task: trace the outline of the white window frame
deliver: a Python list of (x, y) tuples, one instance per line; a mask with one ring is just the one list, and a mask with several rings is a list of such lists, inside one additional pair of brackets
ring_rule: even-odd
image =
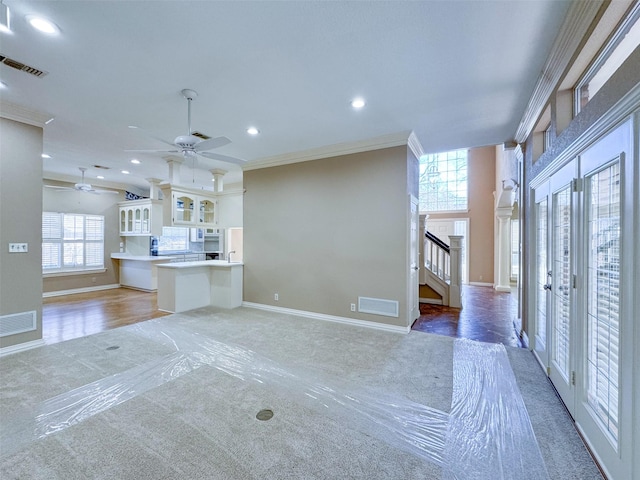
[(101, 215), (52, 212), (43, 212), (42, 221), (42, 268), (44, 276), (64, 274), (73, 274), (105, 271), (104, 260), (104, 231), (105, 217)]
[[(588, 85), (600, 72), (603, 67), (607, 68), (607, 72), (603, 72), (606, 76), (602, 81), (602, 85), (614, 74), (617, 69), (628, 57), (635, 50), (627, 45), (621, 45), (632, 28), (638, 29), (640, 26), (636, 24), (640, 21), (640, 2), (638, 2), (625, 17), (616, 30), (589, 67), (580, 78), (574, 88), (574, 116), (578, 114), (590, 101), (599, 89), (594, 93), (590, 93), (589, 98), (583, 107), (581, 99), (581, 92), (582, 88)], [(631, 41), (630, 37), (625, 43)], [(621, 51), (615, 52), (620, 47)], [(606, 64), (611, 60), (611, 65)], [(630, 49), (629, 53), (623, 53)]]
[[(457, 149), (451, 151), (432, 154), (425, 154), (420, 159), (420, 180), (423, 176), (427, 175), (432, 177), (431, 184), (435, 185), (444, 185), (447, 192), (452, 191), (451, 186), (461, 183), (465, 183), (464, 196), (464, 205), (452, 208), (432, 209), (433, 205), (427, 204), (426, 199), (427, 194), (422, 188), (422, 182), (420, 181), (420, 189), (419, 193), (421, 213), (453, 213), (468, 212), (469, 191), (468, 186), (468, 149)], [(439, 171), (437, 163), (427, 167), (427, 162), (452, 162), (460, 159), (464, 153), (465, 169), (465, 179), (455, 178), (442, 178), (443, 174), (447, 176), (454, 170)], [(455, 159), (445, 158), (455, 154)], [(446, 207), (451, 206), (447, 198)], [(455, 187), (454, 191), (461, 191)]]

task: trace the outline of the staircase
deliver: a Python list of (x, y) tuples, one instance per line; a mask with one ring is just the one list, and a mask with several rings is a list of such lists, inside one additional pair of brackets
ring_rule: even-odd
[(419, 285), (426, 286), (440, 298), (421, 298), (420, 301), (440, 304), (457, 308), (462, 308), (461, 297), (461, 284), (462, 268), (461, 261), (462, 236), (454, 235), (449, 236), (450, 246), (436, 236), (426, 230), (426, 215), (420, 215), (420, 233), (421, 239), (419, 243), (420, 253)]

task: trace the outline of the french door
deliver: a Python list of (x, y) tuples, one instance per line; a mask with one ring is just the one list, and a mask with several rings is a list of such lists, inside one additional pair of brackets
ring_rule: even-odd
[(632, 130), (633, 122), (629, 120), (613, 130), (552, 175), (534, 189), (532, 233), (534, 241), (535, 277), (531, 290), (534, 301), (533, 322), (534, 353), (547, 369), (549, 377), (604, 470), (613, 479), (631, 478), (632, 426), (624, 418), (632, 418), (633, 309), (634, 293), (633, 260), (638, 241), (634, 237), (634, 176), (638, 175), (633, 158)]
[(535, 303), (535, 353), (547, 368), (548, 373), (555, 387), (572, 416), (575, 408), (575, 323), (574, 306), (575, 302), (574, 279), (575, 262), (574, 258), (577, 217), (575, 211), (575, 188), (576, 162), (572, 161), (557, 172), (546, 182), (535, 190), (535, 214), (536, 262)]

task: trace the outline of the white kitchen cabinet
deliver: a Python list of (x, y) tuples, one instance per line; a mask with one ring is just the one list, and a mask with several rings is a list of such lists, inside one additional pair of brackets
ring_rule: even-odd
[(164, 226), (171, 226), (200, 227), (213, 227), (218, 224), (217, 211), (217, 205), (218, 201), (214, 192), (209, 193), (205, 191), (197, 190), (192, 190), (182, 187), (178, 187), (167, 184), (160, 187), (163, 193), (164, 201)]
[(162, 228), (162, 213), (163, 205), (161, 201), (148, 199), (141, 199), (122, 202), (119, 203), (119, 231), (121, 236), (127, 236), (160, 235)]

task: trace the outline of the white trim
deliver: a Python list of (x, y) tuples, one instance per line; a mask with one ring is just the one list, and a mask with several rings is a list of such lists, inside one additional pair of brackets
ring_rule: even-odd
[(409, 148), (412, 152), (419, 160), (422, 155), (424, 155), (424, 150), (422, 146), (415, 133), (412, 131), (409, 136), (407, 144)]
[(401, 333), (405, 334), (410, 332), (411, 328), (410, 326), (405, 327), (385, 324), (374, 322), (331, 315), (274, 306), (243, 301), (241, 306), (245, 307), (285, 314), (292, 315), (319, 320), (327, 321), (355, 326), (370, 328), (396, 333)]
[(525, 142), (547, 104), (569, 63), (573, 57), (583, 38), (604, 1), (601, 0), (588, 2), (582, 1), (572, 1), (558, 36), (555, 40), (549, 56), (543, 68), (515, 134), (515, 139), (517, 143)]
[(419, 298), (419, 303), (430, 304), (437, 305), (441, 305), (443, 304), (442, 299), (428, 298)]
[(33, 341), (21, 343), (14, 345), (9, 346), (0, 348), (0, 357), (2, 357), (19, 352), (24, 351), (43, 346), (45, 345), (44, 339), (39, 339)]
[(498, 292), (505, 293), (510, 293), (511, 291), (511, 287), (499, 286), (494, 286), (494, 290)]
[(62, 296), (71, 294), (84, 293), (112, 289), (116, 289), (122, 287), (118, 284), (110, 284), (106, 285), (96, 286), (90, 287), (86, 287), (74, 289), (54, 291), (48, 292), (43, 292), (43, 298), (47, 298), (51, 297)]
[(53, 115), (29, 109), (12, 103), (5, 100), (0, 102), (0, 117), (38, 127), (44, 128), (47, 121), (52, 119)]
[(266, 168), (315, 160), (376, 150), (404, 145), (408, 145), (410, 134), (413, 132), (405, 131), (399, 133), (391, 134), (360, 141), (331, 145), (299, 152), (288, 153), (265, 158), (250, 162), (242, 167), (244, 171)]
[(585, 150), (591, 144), (610, 130), (614, 129), (619, 123), (627, 119), (640, 105), (640, 83), (638, 83), (619, 101), (603, 115), (596, 120), (587, 130), (579, 135), (574, 142), (565, 149), (539, 173), (529, 183), (530, 188), (535, 189), (545, 181), (558, 170)]
[(492, 287), (492, 289), (494, 285), (493, 283), (481, 282), (469, 282), (468, 285), (477, 286), (488, 287)]

